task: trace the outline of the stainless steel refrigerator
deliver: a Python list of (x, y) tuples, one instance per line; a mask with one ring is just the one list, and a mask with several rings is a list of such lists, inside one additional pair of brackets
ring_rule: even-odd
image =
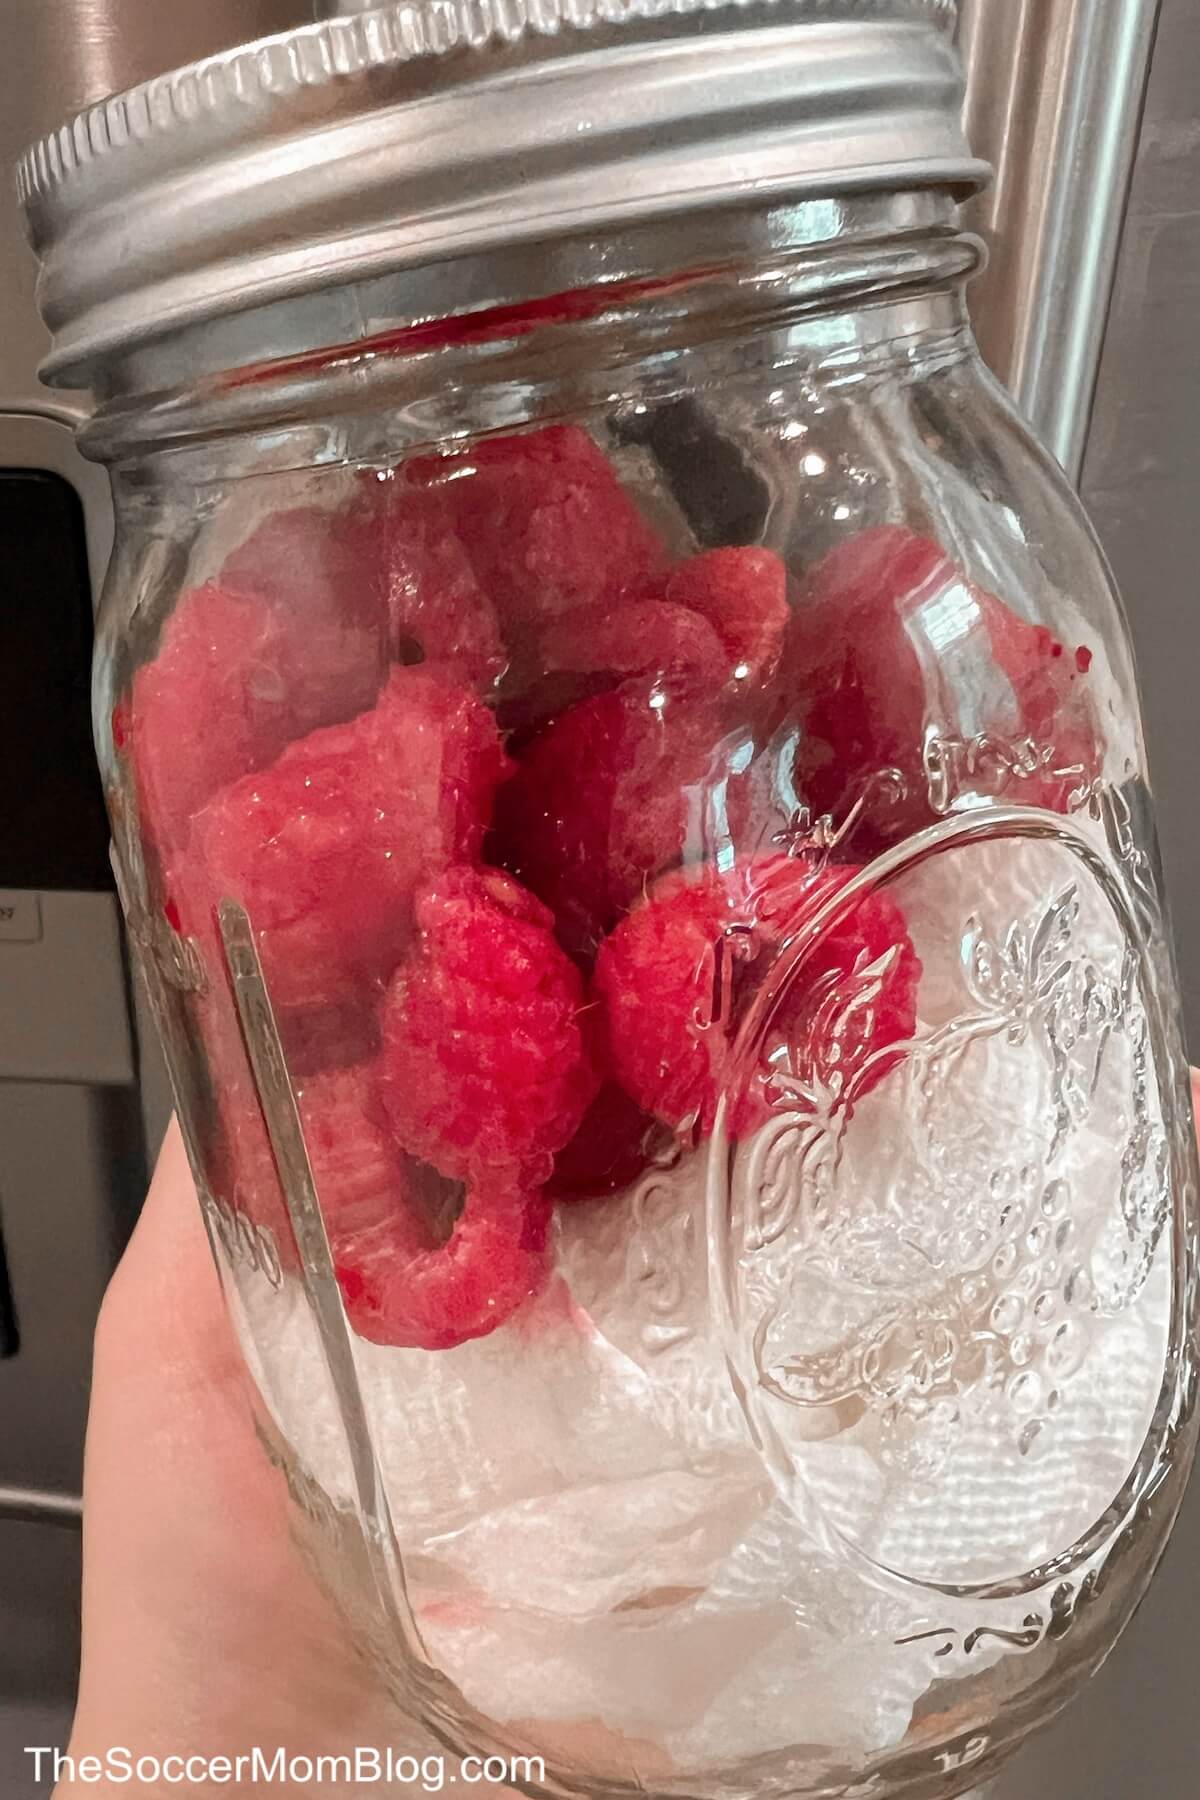
[[(1138, 653), (1150, 755), (1193, 1059), (1200, 1062), (1200, 728), (1193, 699), (1200, 638), (1195, 572), (1200, 561), (1200, 47), (1200, 8), (1189, 0), (998, 0), (965, 0), (962, 33), (971, 68), (970, 110), (978, 142), (997, 161), (998, 183), (981, 204), (982, 221), (995, 231), (992, 267), (976, 296), (978, 329), (994, 363), (1078, 481), (1122, 589)], [(1147, 1601), (1104, 1671), (1053, 1731), (1029, 1747), (987, 1797), (996, 1800), (1182, 1800), (1196, 1792), (1200, 1743), (1195, 1646), (1200, 1607), (1200, 1492), (1195, 1484)]]

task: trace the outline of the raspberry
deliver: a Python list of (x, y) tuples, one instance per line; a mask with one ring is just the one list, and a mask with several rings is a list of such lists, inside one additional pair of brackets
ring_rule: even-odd
[(336, 508), (301, 506), (267, 514), (241, 545), (227, 556), (218, 575), (221, 586), (255, 597), (298, 619), (325, 617), (335, 626), (353, 623), (383, 634), (383, 589), (360, 526), (355, 503)]
[(455, 534), (454, 511), (445, 496), (394, 476), (371, 482), (351, 519), (361, 541), (364, 563), (378, 574), (389, 621), (392, 655), (397, 661), (434, 663), (454, 671), (466, 683), (484, 692), (495, 685), (507, 662), (494, 607), (478, 581), (466, 550)]
[(462, 1210), (445, 1243), (432, 1243), (414, 1253), (409, 1249), (408, 1226), (397, 1222), (381, 1224), (340, 1247), (335, 1266), (349, 1317), (359, 1334), (375, 1343), (435, 1350), (451, 1348), (494, 1331), (541, 1289), (547, 1279), (550, 1203), (536, 1189), (531, 1195), (516, 1172), (498, 1167), (468, 1186)]
[(458, 533), (496, 610), (512, 651), (522, 634), (568, 612), (600, 607), (640, 588), (662, 563), (662, 547), (601, 450), (587, 433), (576, 426), (555, 426), (482, 441), (465, 453), (408, 464), (408, 478), (439, 483), (452, 508)]
[(705, 860), (737, 847), (751, 850), (770, 837), (771, 825), (761, 806), (771, 799), (754, 766), (754, 738), (746, 726), (727, 726), (718, 704), (651, 685), (632, 683), (569, 708), (533, 740), (498, 797), (492, 854), (554, 910), (563, 944), (585, 960), (656, 875), (682, 860)]
[(826, 932), (806, 959), (768, 1025), (756, 1067), (741, 1089), (734, 1054), (736, 1036), (757, 990), (768, 977), (783, 942), (856, 872), (848, 867), (815, 871), (798, 860), (771, 856), (738, 862), (728, 872), (711, 865), (667, 875), (606, 941), (600, 952), (593, 985), (613, 1070), (635, 1102), (677, 1131), (711, 1132), (723, 1093), (731, 1097), (730, 1131), (746, 1137), (762, 1124), (789, 1068), (815, 1049), (814, 1032), (829, 1033), (835, 989), (857, 990), (839, 1023), (830, 1067), (843, 1082), (857, 1076), (856, 1096), (866, 1091), (887, 1070), (877, 1053), (912, 1036), (920, 967), (898, 908), (879, 892), (868, 895)]
[[(527, 1191), (511, 1171), (500, 1171), (469, 1194), (449, 1230), (435, 1216), (420, 1169), (398, 1151), (381, 1122), (377, 1100), (378, 1066), (372, 1062), (331, 1072), (298, 1085), (296, 1097), (317, 1198), (349, 1317), (359, 1333), (383, 1344), (445, 1349), (495, 1329), (544, 1283), (548, 1268), (549, 1203), (537, 1190)], [(223, 1096), (224, 1147), (233, 1204), (251, 1220), (271, 1232), (284, 1272), (299, 1274), (300, 1259), (262, 1115), (253, 1092), (244, 1084), (228, 1087)]]
[(659, 1122), (641, 1109), (617, 1082), (605, 1080), (574, 1136), (555, 1159), (554, 1172), (548, 1191), (555, 1200), (600, 1198), (624, 1190), (633, 1183), (657, 1151), (664, 1149), (670, 1141)]
[[(319, 1075), (296, 1084), (296, 1099), (318, 1201), (335, 1260), (362, 1234), (386, 1224), (398, 1247), (406, 1234), (410, 1256), (425, 1245), (426, 1235), (409, 1199), (406, 1165), (377, 1119), (374, 1064), (363, 1064)], [(226, 1088), (220, 1101), (233, 1202), (244, 1214), (273, 1231), (285, 1268), (297, 1270), (300, 1263), (262, 1112), (246, 1078)]]
[(606, 674), (615, 680), (639, 675), (714, 687), (722, 686), (730, 672), (730, 657), (714, 629), (697, 613), (684, 606), (656, 600), (631, 600), (597, 612), (590, 611), (553, 621), (538, 637), (538, 662), (544, 673), (570, 672)]
[[(898, 526), (865, 531), (831, 553), (810, 575), (789, 645), (789, 679), (809, 700), (797, 766), (797, 782), (814, 811), (843, 819), (860, 795), (867, 793), (869, 810), (857, 836), (865, 848), (877, 847), (924, 828), (960, 801), (984, 795), (1065, 812), (1098, 768), (1100, 756), (1085, 679), (1090, 653), (1068, 655), (1051, 633), (1018, 617), (1003, 601), (973, 585), (937, 545)], [(883, 787), (878, 806), (870, 800), (871, 777), (897, 770), (900, 786)]]
[(270, 763), (291, 740), (315, 728), (347, 719), (373, 703), (383, 676), (383, 635), (367, 617), (340, 614), (301, 595), (292, 606), (220, 584), (185, 591), (164, 627), (157, 656), (134, 675), (130, 707), (121, 710), (123, 749), (132, 755), (144, 833), (162, 851), (184, 843), (192, 817), (221, 786)]
[(270, 768), (224, 788), (196, 819), (191, 846), (176, 868), (172, 895), (183, 924), (220, 967), (214, 910), (221, 897), (231, 896), (245, 908), (254, 927), (268, 990), (277, 1009), (339, 1008), (363, 987), (384, 981), (399, 960), (411, 930), (411, 895), (432, 870), (479, 853), (495, 789), (507, 766), (492, 716), (472, 694), (433, 670), (395, 669), (376, 707), (348, 724), (317, 731), (289, 747)]
[(403, 1148), (450, 1177), (467, 1178), (500, 1165), (544, 1165), (572, 1136), (595, 1093), (598, 1082), (583, 1027), (584, 993), (580, 976), (553, 939), (553, 918), (533, 896), (499, 871), (459, 867), (432, 879), (415, 902), (420, 943), (395, 974), (383, 1009), (382, 1098)]
[(367, 1060), (378, 1052), (380, 1045), (377, 1011), (371, 1004), (364, 1004), (363, 994), (351, 992), (346, 995), (342, 1004), (323, 1004), (314, 1008), (278, 1012), (276, 1020), (289, 1073), (293, 1078), (311, 1077), (325, 1070), (352, 1065)]
[(297, 1101), (319, 1205), (336, 1262), (342, 1248), (373, 1228), (386, 1224), (396, 1243), (406, 1242), (412, 1254), (424, 1246), (428, 1235), (412, 1202), (410, 1174), (382, 1119), (377, 1097), (378, 1070), (374, 1062), (324, 1073), (298, 1084)]
[(778, 665), (790, 617), (786, 567), (773, 551), (753, 547), (732, 547), (705, 552), (678, 566), (666, 579), (665, 600), (691, 609), (707, 621), (720, 638), (739, 675), (760, 684), (770, 678)]
[(302, 508), (270, 516), (224, 566), (221, 579), (285, 606), (327, 610), (342, 618), (368, 619), (386, 641), (392, 661), (443, 663), (469, 685), (489, 688), (503, 671), (505, 656), (494, 609), (478, 583), (465, 549), (455, 536), (453, 511), (445, 496), (392, 474), (363, 480), (354, 501), (334, 513)]
[(696, 612), (651, 599), (622, 601), (613, 607), (554, 619), (527, 644), (528, 660), (512, 666), (500, 717), (515, 749), (527, 745), (531, 733), (545, 727), (552, 717), (587, 698), (614, 690), (626, 677), (641, 676), (676, 693), (720, 690), (731, 677), (730, 656), (713, 630)]

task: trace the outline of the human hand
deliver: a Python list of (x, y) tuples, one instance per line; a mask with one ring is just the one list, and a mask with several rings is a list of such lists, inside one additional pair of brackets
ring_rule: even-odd
[[(75, 1761), (125, 1746), (137, 1757), (248, 1755), (256, 1745), (309, 1757), (388, 1743), (410, 1752), (415, 1735), (356, 1654), (332, 1605), (311, 1577), (289, 1534), (286, 1488), (257, 1443), (240, 1355), (226, 1314), (178, 1127), (171, 1125), (140, 1222), (107, 1294), (98, 1326), (85, 1467), (83, 1655), (79, 1702), (69, 1753)], [(56, 1795), (128, 1795), (129, 1786), (106, 1786), (61, 1780)], [(167, 1783), (133, 1788), (145, 1800), (189, 1791)], [(231, 1796), (261, 1791), (249, 1779), (219, 1788)], [(325, 1800), (361, 1790), (319, 1787)], [(373, 1787), (372, 1794), (411, 1791)]]

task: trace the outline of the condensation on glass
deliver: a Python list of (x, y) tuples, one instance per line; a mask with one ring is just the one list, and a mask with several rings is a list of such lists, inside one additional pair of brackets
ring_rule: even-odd
[(1097, 1666), (1141, 1594), (1171, 1525), (1192, 1450), (1194, 1148), (1129, 645), (1105, 565), (1076, 500), (979, 360), (963, 298), (980, 253), (956, 212), (986, 175), (960, 138), (958, 73), (938, 0), (505, 15), (393, 8), (327, 23), (114, 102), (30, 156), (22, 175), (59, 379), (91, 382), (100, 404), (83, 442), (112, 468), (120, 527), (98, 644), (95, 720), (126, 919), (155, 1000), (197, 1185), (269, 1444), (287, 1472), (312, 1553), (409, 1719), (451, 1746), (543, 1758), (546, 1793), (947, 1797), (975, 1784)]

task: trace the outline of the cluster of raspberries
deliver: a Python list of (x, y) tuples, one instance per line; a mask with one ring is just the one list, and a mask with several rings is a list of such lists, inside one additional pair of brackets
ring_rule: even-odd
[[(270, 515), (206, 585), (183, 594), (114, 718), (114, 739), (130, 770), (147, 853), (171, 927), (196, 941), (210, 979), (197, 1005), (215, 1090), (215, 1175), (240, 1209), (274, 1232), (285, 1267), (297, 1256), (225, 974), (215, 908), (230, 896), (248, 911), (287, 1056), (329, 1242), (351, 1321), (364, 1336), (389, 1345), (449, 1348), (504, 1323), (547, 1278), (553, 1205), (624, 1188), (669, 1136), (747, 1135), (760, 1125), (848, 977), (869, 1000), (844, 1011), (841, 1077), (866, 1092), (914, 1029), (920, 966), (895, 903), (853, 883), (855, 863), (816, 856), (798, 821), (860, 812), (855, 857), (931, 822), (925, 727), (951, 687), (975, 720), (990, 708), (1008, 735), (1055, 746), (1054, 757), (1032, 757), (1009, 797), (1061, 809), (1098, 754), (1080, 695), (1088, 661), (971, 584), (936, 545), (896, 526), (859, 532), (797, 582), (772, 550), (732, 546), (674, 560), (591, 436), (552, 426), (365, 477), (339, 511), (305, 507)], [(817, 913), (820, 927), (771, 1015), (741, 1030), (766, 974)], [(895, 772), (880, 810), (860, 802), (882, 768)]]

